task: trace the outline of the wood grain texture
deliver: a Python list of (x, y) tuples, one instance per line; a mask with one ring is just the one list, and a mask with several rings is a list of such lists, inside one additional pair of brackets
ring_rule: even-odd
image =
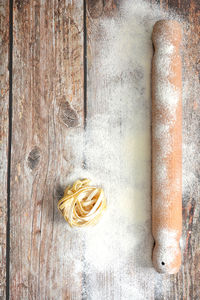
[(184, 77), (191, 77), (194, 90), (185, 100), (183, 114), (183, 143), (191, 144), (195, 145), (193, 157), (191, 165), (191, 170), (195, 175), (196, 179), (190, 189), (184, 192), (183, 197), (183, 231), (182, 236), (183, 242), (182, 267), (180, 272), (173, 278), (171, 280), (172, 287), (167, 299), (173, 296), (176, 299), (199, 299), (200, 289), (199, 283), (200, 281), (200, 264), (199, 260), (200, 256), (200, 231), (199, 227), (200, 215), (200, 198), (199, 175), (200, 158), (197, 151), (195, 149), (199, 149), (200, 143), (200, 137), (199, 133), (200, 125), (200, 102), (196, 95), (200, 93), (200, 79), (199, 60), (200, 46), (199, 42), (200, 30), (200, 1), (172, 1), (166, 1), (167, 7), (175, 10), (179, 14), (184, 15), (185, 21), (189, 23), (188, 28), (186, 25), (184, 32), (187, 42), (184, 46), (182, 56), (184, 69), (183, 74)]
[(0, 299), (5, 299), (6, 291), (6, 234), (7, 212), (7, 176), (8, 154), (8, 146), (9, 124), (9, 115), (8, 111), (9, 107), (9, 74), (8, 70), (9, 44), (9, 1), (0, 1), (0, 80), (1, 84), (0, 91)]
[[(10, 265), (10, 299), (76, 299), (83, 299), (83, 284), (88, 298), (91, 287), (87, 284), (84, 272), (80, 271), (80, 276), (74, 285), (73, 271), (75, 267), (68, 257), (68, 253), (76, 251), (73, 240), (68, 238), (68, 229), (57, 210), (57, 201), (67, 181), (67, 176), (73, 168), (73, 157), (68, 134), (78, 125), (82, 131), (84, 118), (83, 87), (83, 1), (68, 1), (14, 0), (13, 91), (13, 127), (11, 176)], [(198, 183), (184, 195), (183, 210), (183, 241), (184, 245), (183, 264), (180, 272), (175, 276), (170, 276), (171, 290), (164, 287), (165, 274), (161, 288), (164, 299), (199, 299), (200, 289), (200, 231), (199, 227), (200, 215), (200, 191)], [(5, 299), (5, 270), (6, 224), (7, 174), (8, 122), (8, 18), (9, 10), (8, 1), (3, 1), (0, 7), (1, 45), (0, 66), (1, 88), (1, 160), (2, 164), (0, 169), (1, 181), (0, 232), (0, 255), (3, 263), (0, 267), (0, 298)], [(187, 51), (184, 52), (184, 62), (186, 70), (194, 75), (194, 84), (199, 85), (200, 72), (199, 47), (200, 24), (199, 19), (200, 13), (199, 0), (161, 0), (159, 5), (164, 9), (171, 7), (184, 16), (192, 26), (192, 30), (185, 33), (188, 37)], [(87, 0), (88, 72), (88, 103), (87, 112), (90, 116), (99, 109), (96, 101), (96, 91), (102, 87), (95, 79), (95, 55), (98, 50), (91, 40), (90, 30), (105, 16), (113, 16), (120, 1)], [(193, 127), (194, 122), (199, 125), (200, 108), (199, 101), (191, 95), (184, 110), (184, 129), (195, 143), (200, 146), (200, 137)], [(109, 272), (105, 274), (93, 274), (93, 280), (98, 280), (99, 286), (106, 286), (108, 299), (112, 299), (116, 293), (113, 274)], [(193, 167), (199, 179), (199, 157)], [(155, 289), (153, 299), (162, 300)], [(101, 109), (105, 109), (105, 102)]]
[(81, 299), (81, 274), (74, 288), (73, 275), (73, 262), (67, 258), (67, 253), (74, 250), (73, 242), (68, 236), (68, 228), (57, 210), (57, 202), (62, 192), (62, 185), (66, 185), (66, 177), (73, 166), (68, 139), (69, 132), (75, 127), (83, 128), (83, 112), (84, 108), (83, 89), (83, 5), (82, 1), (20, 1), (16, 0), (14, 4), (13, 45), (13, 129), (11, 172), (11, 181), (10, 256), (10, 299), (17, 300), (38, 299)]

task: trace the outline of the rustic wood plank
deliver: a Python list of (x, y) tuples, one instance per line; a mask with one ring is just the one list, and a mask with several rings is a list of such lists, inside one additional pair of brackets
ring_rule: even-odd
[[(12, 167), (11, 186), (11, 264), (10, 293), (11, 299), (81, 299), (83, 292), (83, 281), (88, 294), (90, 289), (87, 285), (87, 278), (80, 274), (79, 280), (74, 285), (73, 276), (69, 274), (70, 267), (73, 274), (73, 260), (65, 261), (67, 252), (75, 250), (73, 240), (66, 240), (70, 235), (68, 229), (59, 216), (56, 208), (57, 196), (61, 186), (67, 184), (67, 175), (73, 167), (73, 160), (70, 155), (67, 137), (71, 129), (66, 127), (74, 127), (79, 124), (83, 127), (83, 5), (69, 2), (65, 3), (61, 2), (41, 1), (16, 1), (14, 5), (14, 38), (13, 123)], [(164, 299), (198, 299), (199, 289), (197, 285), (200, 278), (199, 269), (199, 206), (197, 196), (199, 191), (197, 186), (198, 193), (186, 195), (188, 199), (183, 209), (184, 217), (184, 236), (187, 236), (187, 246), (184, 255), (184, 262), (181, 272), (176, 276), (171, 277), (172, 287), (170, 291), (163, 289)], [(97, 108), (95, 102), (95, 89), (100, 88), (99, 83), (95, 84), (95, 69), (90, 70), (90, 63), (94, 64), (95, 48), (93, 43), (91, 49), (90, 32), (90, 25), (95, 26), (101, 16), (115, 14), (116, 1), (90, 1), (88, 3), (88, 65), (89, 69), (88, 82), (88, 99), (93, 99), (88, 108), (88, 115), (92, 114)], [(167, 9), (168, 5), (178, 9), (187, 16), (194, 28), (194, 32), (199, 32), (198, 9), (198, 2), (178, 1), (160, 1), (161, 5)], [(113, 274), (109, 273), (96, 277), (100, 285), (107, 284), (109, 298), (113, 297), (114, 283)], [(188, 54), (188, 58), (192, 55), (193, 59), (189, 59), (188, 68), (195, 68), (198, 58), (198, 52), (196, 36), (191, 35), (190, 40), (197, 52)], [(187, 104), (191, 117), (186, 120), (188, 128), (193, 118), (199, 115), (199, 108), (194, 100)], [(197, 161), (195, 166), (197, 173), (199, 165)]]
[[(103, 33), (99, 25), (105, 17), (109, 18), (115, 16), (118, 12), (118, 5), (120, 1), (112, 0), (107, 1), (99, 0), (87, 0), (87, 67), (88, 71), (87, 78), (87, 118), (89, 119), (98, 114), (108, 114), (108, 103), (113, 82), (105, 77), (99, 75), (103, 72), (99, 63), (99, 49), (100, 45), (99, 40), (103, 40)], [(127, 297), (123, 293), (120, 286), (115, 283), (121, 279), (116, 267), (118, 263), (116, 259), (116, 266), (112, 265), (107, 268), (106, 263), (104, 271), (99, 271), (98, 268), (94, 274), (87, 274), (85, 282), (85, 286), (86, 294), (89, 300), (91, 293), (94, 298), (94, 289), (98, 294), (98, 299), (122, 299)], [(98, 33), (99, 39), (94, 37), (95, 36), (94, 32)], [(116, 80), (120, 86), (120, 79), (116, 77)], [(110, 132), (109, 124), (107, 124), (107, 130)], [(94, 288), (98, 283), (98, 291)], [(120, 127), (120, 124), (116, 125)], [(87, 160), (86, 165), (87, 167)]]
[(8, 146), (9, 124), (9, 73), (8, 69), (9, 47), (9, 1), (0, 1), (0, 79), (1, 83), (0, 104), (0, 169), (0, 221), (0, 299), (6, 299), (6, 234), (7, 212), (7, 178), (8, 156)]
[(83, 128), (83, 113), (84, 109), (83, 88), (83, 5), (82, 1), (42, 1), (38, 0), (24, 1), (15, 0), (14, 4), (13, 45), (13, 133), (11, 171), (11, 199), (10, 242), (11, 246), (10, 257), (10, 299), (81, 299), (81, 273), (75, 284), (73, 276), (74, 262), (68, 258), (67, 254), (74, 251), (74, 244), (69, 235), (69, 230), (57, 209), (57, 203), (60, 191), (67, 182), (66, 178), (73, 166), (68, 139), (68, 134), (75, 127)]
[[(184, 248), (182, 268), (177, 275), (170, 276), (166, 275), (163, 276), (163, 283), (170, 278), (170, 284), (166, 288), (165, 284), (161, 285), (159, 294), (155, 289), (155, 296), (151, 299), (198, 299), (199, 298), (200, 288), (199, 284), (200, 280), (200, 250), (199, 246), (200, 238), (200, 230), (198, 226), (200, 218), (200, 205), (199, 201), (200, 195), (199, 184), (197, 183), (189, 193), (183, 195), (183, 250)], [(106, 93), (106, 82), (101, 87), (101, 83), (94, 75), (100, 71), (96, 65), (95, 56), (98, 51), (95, 41), (91, 40), (91, 32), (99, 23), (104, 16), (114, 15), (119, 1), (107, 1), (95, 0), (97, 1), (87, 0), (87, 17), (88, 45), (87, 49), (88, 57), (88, 101), (87, 114), (90, 116), (99, 110), (103, 111), (106, 110), (104, 98), (109, 97)], [(174, 0), (148, 1), (152, 3), (159, 2), (161, 8), (167, 10), (170, 8), (174, 9), (179, 15), (183, 15), (190, 24), (191, 29), (183, 33), (187, 36), (188, 43), (183, 54), (183, 60), (185, 73), (190, 74), (194, 79), (194, 86), (199, 86), (200, 71), (199, 64), (199, 47), (200, 25), (199, 21), (200, 13), (200, 4), (198, 0), (194, 1), (182, 0)], [(194, 141), (198, 146), (200, 143), (199, 134), (191, 124), (194, 122), (199, 122), (200, 112), (199, 100), (195, 98), (196, 92), (187, 100), (184, 109), (184, 131), (190, 139)], [(105, 273), (97, 278), (101, 285), (105, 287), (107, 281), (109, 280), (109, 287), (107, 290), (108, 298), (112, 299), (113, 295), (111, 292), (114, 288), (114, 284), (112, 274)], [(197, 152), (193, 164), (190, 168), (194, 168), (197, 178), (199, 178), (199, 156)], [(94, 100), (98, 89), (103, 89), (102, 96), (101, 106), (100, 108)], [(93, 99), (92, 103), (89, 99)], [(88, 290), (91, 288), (88, 285)]]

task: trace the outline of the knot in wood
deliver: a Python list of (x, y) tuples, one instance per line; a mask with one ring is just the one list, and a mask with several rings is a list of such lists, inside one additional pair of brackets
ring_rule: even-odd
[(68, 127), (77, 127), (79, 124), (79, 120), (77, 112), (75, 110), (68, 101), (62, 101), (60, 105), (60, 118), (64, 124)]
[(91, 17), (91, 18), (95, 19), (100, 17), (102, 15), (104, 7), (104, 1), (102, 0), (89, 0), (88, 3), (88, 7), (89, 13)]
[(29, 154), (28, 159), (28, 164), (29, 168), (33, 170), (34, 169), (36, 168), (40, 160), (40, 150), (36, 145), (31, 151)]
[(17, 8), (19, 11), (23, 10), (24, 6), (25, 6), (30, 2), (27, 0), (16, 0), (16, 4)]

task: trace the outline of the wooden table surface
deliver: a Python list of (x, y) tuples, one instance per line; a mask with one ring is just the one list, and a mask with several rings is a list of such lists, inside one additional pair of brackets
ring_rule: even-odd
[[(61, 267), (59, 259), (55, 260), (58, 252), (57, 238), (62, 235), (62, 226), (54, 226), (57, 210), (56, 205), (61, 183), (65, 182), (67, 175), (72, 163), (64, 141), (69, 133), (71, 128), (77, 125), (78, 119), (83, 130), (85, 117), (87, 113), (87, 99), (95, 99), (95, 76), (92, 72), (91, 65), (95, 66), (95, 57), (87, 55), (95, 45), (91, 43), (90, 34), (91, 29), (98, 24), (103, 16), (111, 16), (118, 7), (120, 1), (110, 0), (90, 0), (86, 1), (62, 0), (47, 1), (35, 0), (0, 0), (0, 65), (1, 87), (0, 117), (1, 121), (0, 138), (1, 155), (0, 170), (1, 181), (0, 196), (0, 299), (55, 299), (50, 291), (54, 289), (56, 294), (57, 283), (67, 277), (68, 270)], [(192, 191), (185, 196), (183, 208), (183, 234), (186, 238), (186, 243), (183, 255), (183, 264), (181, 270), (177, 275), (171, 276), (172, 284), (170, 290), (165, 291), (165, 287), (160, 287), (163, 291), (164, 299), (200, 299), (200, 213), (199, 194)], [(197, 66), (195, 75), (200, 76), (199, 61), (199, 40), (195, 37), (200, 35), (200, 0), (163, 0), (158, 4), (166, 10), (170, 7), (174, 8), (188, 20), (192, 27), (192, 31), (199, 35), (190, 35), (190, 43), (196, 46), (197, 51), (191, 53), (188, 68)], [(82, 299), (82, 279), (80, 275), (80, 283), (72, 291), (70, 282), (64, 283), (62, 289), (63, 299)], [(200, 110), (192, 100), (187, 108), (191, 117), (195, 113), (200, 120)], [(197, 161), (193, 166), (199, 174)], [(199, 191), (199, 185), (193, 187)], [(59, 253), (67, 251), (61, 248)], [(56, 269), (51, 267), (56, 263)]]

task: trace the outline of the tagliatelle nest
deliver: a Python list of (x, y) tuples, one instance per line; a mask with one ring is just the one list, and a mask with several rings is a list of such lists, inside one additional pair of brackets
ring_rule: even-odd
[(70, 185), (65, 189), (63, 198), (59, 200), (58, 204), (58, 208), (61, 212), (68, 223), (73, 227), (81, 227), (89, 225), (94, 225), (96, 224), (106, 208), (106, 199), (103, 190), (94, 186), (90, 186), (90, 179), (84, 179), (82, 180), (78, 180), (74, 183), (72, 187)]

